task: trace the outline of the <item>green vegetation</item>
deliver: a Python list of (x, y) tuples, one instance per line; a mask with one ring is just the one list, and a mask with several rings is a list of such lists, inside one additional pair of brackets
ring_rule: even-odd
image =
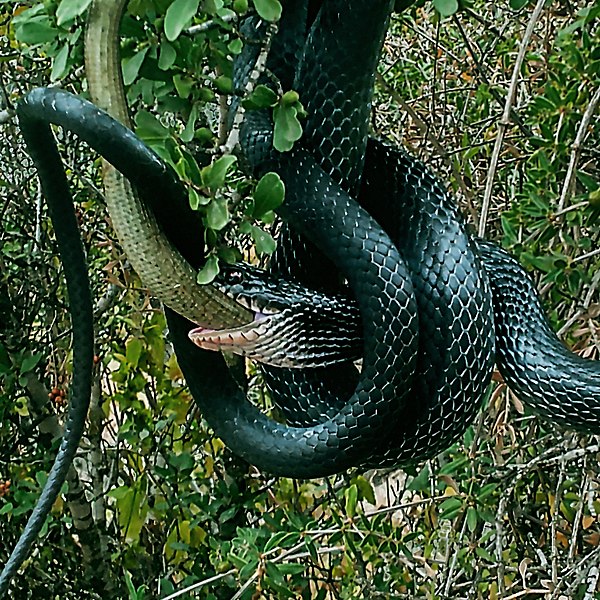
[[(66, 486), (19, 581), (17, 598), (161, 598), (195, 585), (178, 598), (501, 598), (600, 599), (600, 490), (598, 438), (561, 431), (534, 416), (498, 381), (485, 408), (460, 442), (430, 462), (388, 472), (352, 472), (325, 480), (305, 482), (271, 478), (232, 455), (212, 433), (195, 408), (164, 335), (165, 325), (159, 306), (145, 293), (114, 238), (99, 187), (99, 160), (71, 135), (59, 136), (71, 177), (98, 306), (96, 383), (88, 431)], [(577, 352), (597, 359), (600, 335), (599, 172), (600, 7), (592, 1), (547, 3), (537, 19), (521, 65), (516, 58), (535, 3), (428, 0), (394, 18), (380, 66), (373, 129), (426, 160), (453, 190), (468, 221), (515, 253), (536, 279), (556, 329)], [(86, 95), (81, 28), (89, 0), (0, 1), (0, 433), (0, 563), (4, 561), (27, 520), (54, 457), (68, 398), (71, 358), (67, 300), (50, 224), (12, 112), (15, 101), (32, 86), (51, 84)], [(173, 165), (190, 190), (190, 203), (203, 214), (212, 259), (200, 276), (210, 281), (221, 261), (232, 261), (251, 240), (260, 254), (269, 254), (275, 245), (269, 232), (281, 195), (277, 181), (250, 182), (228, 154), (227, 132), (220, 130), (220, 110), (231, 89), (231, 61), (243, 47), (229, 16), (255, 7), (266, 19), (277, 20), (280, 6), (276, 0), (131, 0), (121, 32), (124, 74), (137, 133)], [(302, 100), (286, 89), (277, 95), (258, 87), (244, 101), (247, 107), (273, 107), (278, 117), (281, 146), (292, 143), (301, 125)], [(515, 66), (515, 97), (506, 105)]]

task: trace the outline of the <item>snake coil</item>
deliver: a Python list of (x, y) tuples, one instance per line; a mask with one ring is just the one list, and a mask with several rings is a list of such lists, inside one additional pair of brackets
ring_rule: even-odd
[[(138, 267), (154, 292), (164, 300), (173, 342), (185, 377), (207, 420), (233, 451), (271, 473), (297, 477), (318, 477), (352, 467), (402, 464), (428, 457), (447, 447), (469, 425), (485, 394), (494, 357), (509, 384), (543, 416), (584, 431), (600, 432), (600, 362), (582, 360), (566, 351), (547, 324), (534, 289), (518, 264), (490, 242), (471, 239), (453, 202), (424, 166), (404, 153), (367, 137), (374, 72), (394, 1), (372, 0), (367, 10), (359, 0), (287, 0), (269, 66), (280, 80), (294, 85), (306, 102), (308, 117), (301, 146), (281, 156), (271, 150), (272, 124), (262, 113), (246, 115), (241, 137), (244, 154), (256, 175), (274, 169), (287, 185), (286, 201), (280, 213), (291, 227), (272, 265), (273, 273), (328, 293), (334, 289), (329, 272), (314, 268), (321, 251), (346, 280), (354, 298), (337, 301), (336, 310), (347, 311), (351, 340), (363, 339), (361, 373), (346, 361), (357, 349), (340, 346), (341, 364), (315, 369), (285, 371), (265, 367), (265, 376), (288, 423), (275, 423), (248, 402), (234, 383), (221, 356), (198, 348), (188, 339), (188, 332), (197, 322), (216, 328), (240, 326), (253, 315), (217, 290), (196, 287), (193, 267), (203, 260), (197, 248), (186, 242), (192, 218), (180, 202), (178, 227), (152, 197), (185, 198), (185, 192), (171, 171), (125, 127), (84, 101), (57, 90), (32, 90), (19, 105), (18, 114), (23, 134), (40, 175), (49, 204), (67, 280), (74, 330), (74, 394), (63, 443), (38, 505), (0, 577), (0, 595), (6, 592), (10, 579), (28, 551), (59, 490), (82, 433), (89, 394), (93, 348), (93, 324), (86, 264), (64, 172), (48, 123), (60, 124), (83, 138), (137, 187), (143, 199), (131, 216), (116, 219), (129, 255), (141, 257)], [(113, 202), (110, 214), (122, 215), (118, 198), (133, 197), (129, 188), (116, 175), (108, 193)], [(153, 233), (167, 251), (139, 249)], [(159, 274), (164, 265), (176, 275), (176, 288)], [(260, 25), (250, 19), (247, 27), (260, 37)], [(132, 221), (139, 237), (129, 237), (128, 221)], [(115, 36), (118, 11), (108, 21)], [(316, 310), (308, 300), (306, 310), (325, 312), (323, 302)], [(249, 57), (245, 55), (240, 77), (248, 71)], [(147, 214), (156, 217), (149, 230), (145, 225)]]

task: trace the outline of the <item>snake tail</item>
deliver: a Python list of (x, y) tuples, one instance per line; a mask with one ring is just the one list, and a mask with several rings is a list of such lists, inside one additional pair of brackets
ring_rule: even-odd
[(0, 598), (6, 594), (11, 580), (30, 552), (33, 544), (44, 524), (47, 516), (61, 489), (83, 433), (85, 420), (90, 403), (94, 349), (94, 341), (92, 302), (85, 255), (79, 232), (72, 199), (66, 177), (56, 176), (64, 171), (49, 125), (19, 114), (20, 126), (30, 154), (38, 170), (47, 202), (62, 261), (67, 286), (73, 330), (73, 375), (68, 415), (62, 440), (53, 465), (38, 501), (18, 541), (0, 575)]

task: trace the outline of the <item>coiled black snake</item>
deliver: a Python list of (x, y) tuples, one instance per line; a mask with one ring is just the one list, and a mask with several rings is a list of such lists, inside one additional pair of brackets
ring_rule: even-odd
[[(407, 262), (417, 291), (420, 319), (419, 352), (414, 393), (392, 437), (361, 464), (385, 465), (411, 462), (431, 456), (450, 444), (463, 430), (477, 410), (489, 378), (493, 352), (492, 330), (496, 330), (496, 362), (507, 381), (534, 410), (566, 426), (589, 432), (600, 432), (600, 363), (579, 358), (568, 351), (549, 328), (536, 292), (525, 272), (510, 256), (489, 242), (468, 239), (454, 204), (424, 166), (400, 151), (371, 140), (367, 147), (359, 199), (396, 242)], [(307, 102), (308, 121), (303, 142), (333, 176), (352, 191), (364, 156), (354, 149), (365, 146), (366, 118), (360, 107), (368, 106), (368, 97), (355, 98), (369, 88), (369, 59), (365, 57), (365, 48), (374, 48), (379, 33), (356, 5), (326, 1), (306, 43), (295, 84)], [(358, 309), (348, 301), (342, 326), (322, 295), (289, 286), (277, 299), (277, 315), (286, 315), (288, 331), (270, 315), (257, 323), (257, 339), (245, 328), (245, 337), (238, 336), (236, 331), (194, 332), (191, 337), (203, 347), (226, 347), (254, 357), (262, 350), (260, 360), (291, 366), (283, 345), (273, 346), (269, 334), (281, 340), (284, 335), (294, 361), (303, 366), (319, 358), (323, 364), (346, 359), (357, 349), (361, 321)], [(339, 410), (357, 378), (348, 364), (297, 373), (268, 369), (266, 379), (274, 393), (274, 399), (290, 423), (304, 427), (321, 421)], [(315, 267), (320, 259), (296, 246), (292, 255), (276, 260), (277, 275), (292, 276), (303, 285), (322, 289), (332, 282), (330, 271), (324, 275)], [(260, 275), (243, 269), (235, 271), (235, 282), (225, 281), (223, 287), (264, 312), (264, 305), (272, 300), (267, 278), (261, 295)], [(493, 293), (488, 290), (485, 277), (478, 272), (483, 257)], [(352, 30), (354, 43), (341, 46), (339, 40)], [(380, 3), (374, 3), (373, 12), (386, 10)], [(250, 154), (255, 155), (254, 139), (250, 136)], [(322, 348), (322, 356), (314, 356), (313, 348)], [(341, 307), (338, 296), (330, 306)], [(189, 383), (195, 377), (190, 370), (186, 377)], [(288, 243), (281, 254), (291, 251)], [(267, 340), (260, 348), (261, 336)]]
[[(512, 282), (523, 273), (494, 246), (469, 240), (455, 208), (423, 166), (395, 150), (373, 141), (365, 148), (372, 76), (391, 2), (377, 0), (368, 6), (327, 0), (307, 41), (296, 81), (310, 112), (303, 147), (283, 156), (274, 156), (268, 148), (269, 126), (260, 118), (247, 120), (244, 146), (257, 173), (274, 168), (288, 184), (283, 216), (328, 255), (344, 275), (359, 305), (365, 342), (362, 370), (355, 391), (349, 390), (356, 378), (345, 366), (309, 373), (289, 373), (282, 388), (271, 372), (271, 384), (293, 427), (276, 424), (247, 403), (231, 380), (221, 357), (195, 349), (186, 338), (191, 325), (171, 311), (167, 312), (178, 356), (189, 384), (207, 419), (232, 449), (264, 469), (284, 475), (304, 477), (324, 475), (355, 465), (395, 464), (427, 456), (445, 447), (470, 423), (486, 387), (492, 360), (490, 297), (483, 272), (479, 268), (480, 254), (490, 266), (497, 333), (500, 340), (517, 326), (516, 345), (498, 345), (497, 355), (508, 381), (524, 394), (528, 391), (540, 410), (568, 425), (591, 431), (600, 431), (599, 407), (600, 371), (597, 363), (572, 358), (555, 339), (543, 321), (531, 329), (520, 308), (533, 302), (525, 290), (523, 298), (515, 297)], [(367, 156), (358, 197), (366, 205), (380, 197), (393, 199), (392, 206), (376, 203), (368, 207), (407, 254), (402, 258), (389, 238), (350, 197), (358, 192), (363, 156)], [(559, 408), (543, 399), (560, 384), (565, 400)], [(161, 164), (151, 161), (148, 169), (160, 182), (171, 177)], [(357, 31), (353, 47), (348, 47), (336, 26)], [(295, 275), (289, 268), (296, 266), (284, 257), (276, 264), (277, 273)], [(305, 3), (287, 2), (285, 11), (306, 10)], [(345, 129), (346, 151), (334, 134)], [(531, 376), (541, 369), (549, 375), (532, 383)], [(300, 279), (305, 285), (322, 285), (309, 276)], [(33, 118), (41, 108), (30, 97)], [(416, 367), (420, 389), (411, 387)], [(290, 377), (299, 385), (288, 396)], [(586, 378), (584, 392), (573, 377)], [(552, 350), (539, 352), (539, 339)], [(394, 218), (377, 212), (395, 210)], [(139, 159), (133, 160), (134, 172), (141, 164)], [(523, 367), (513, 368), (515, 356)], [(110, 123), (100, 116), (97, 123)], [(533, 343), (526, 337), (533, 330)], [(413, 298), (413, 280), (418, 299)], [(340, 123), (334, 118), (346, 114)]]

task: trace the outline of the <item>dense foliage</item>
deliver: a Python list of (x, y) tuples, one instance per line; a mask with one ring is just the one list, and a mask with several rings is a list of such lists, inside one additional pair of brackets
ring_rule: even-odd
[[(99, 186), (99, 161), (74, 137), (58, 132), (76, 199), (97, 303), (97, 369), (89, 428), (65, 489), (15, 587), (16, 598), (164, 598), (192, 586), (179, 597), (236, 598), (600, 598), (600, 488), (598, 439), (561, 430), (531, 415), (497, 377), (484, 410), (460, 442), (433, 460), (404, 470), (353, 472), (317, 482), (270, 478), (232, 455), (212, 433), (195, 408), (164, 334), (165, 324), (159, 306), (145, 293), (114, 238)], [(394, 16), (379, 71), (373, 129), (428, 161), (454, 191), (467, 219), (490, 238), (502, 241), (533, 273), (557, 331), (581, 355), (597, 358), (600, 345), (599, 296), (600, 126), (596, 114), (600, 84), (600, 7), (593, 2), (550, 2), (536, 19), (523, 61), (517, 62), (521, 41), (534, 12), (533, 3), (435, 0)], [(67, 301), (50, 223), (12, 112), (15, 102), (28, 88), (51, 83), (85, 96), (82, 37), (87, 0), (0, 1), (0, 327), (0, 563), (5, 560), (39, 494), (57, 447), (68, 396), (71, 357)], [(269, 229), (279, 197), (271, 197), (242, 175), (229, 153), (221, 112), (231, 90), (231, 61), (244, 44), (235, 30), (235, 16), (254, 9), (270, 20), (279, 17), (275, 0), (130, 0), (122, 29), (123, 69), (137, 132), (176, 168), (189, 187), (191, 204), (201, 212), (210, 231), (204, 240), (213, 256), (202, 277), (210, 278), (222, 260), (230, 260), (252, 239), (261, 255), (273, 251)], [(283, 147), (297, 137), (302, 101), (285, 89), (276, 97), (258, 90), (247, 102), (274, 107), (279, 119), (279, 142)]]

